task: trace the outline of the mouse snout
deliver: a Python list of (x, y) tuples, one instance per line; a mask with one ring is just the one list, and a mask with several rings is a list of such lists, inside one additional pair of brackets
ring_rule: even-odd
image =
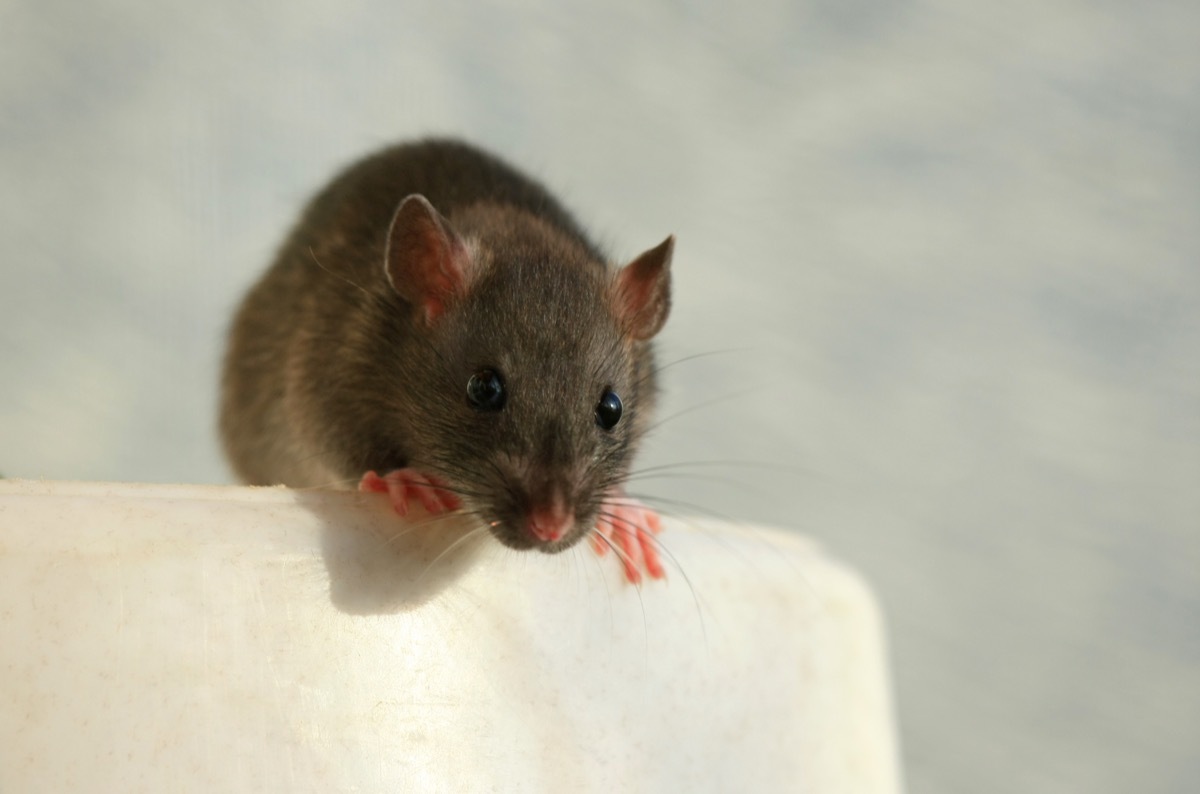
[(538, 540), (544, 543), (551, 543), (559, 541), (568, 535), (574, 526), (574, 516), (572, 511), (568, 509), (563, 499), (555, 497), (549, 504), (532, 507), (527, 517), (527, 526), (530, 533)]

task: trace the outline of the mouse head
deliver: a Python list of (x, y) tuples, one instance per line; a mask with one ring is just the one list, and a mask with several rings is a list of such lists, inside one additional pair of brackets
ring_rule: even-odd
[[(419, 310), (425, 323), (432, 326), (449, 306), (466, 296), (481, 264), (478, 250), (466, 242), (424, 196), (414, 193), (403, 200), (390, 226), (385, 257), (387, 278), (393, 289)], [(626, 333), (633, 339), (644, 341), (653, 337), (664, 325), (670, 310), (670, 264), (673, 255), (674, 237), (669, 235), (662, 243), (641, 255), (618, 272), (612, 303)]]
[(484, 204), (455, 214), (453, 224), (420, 195), (404, 199), (390, 228), (386, 256), (387, 281), (410, 308), (413, 334), (429, 342), (406, 352), (409, 377), (428, 379), (418, 391), (433, 396), (432, 405), (415, 407), (427, 419), (411, 427), (413, 464), (448, 480), (505, 545), (554, 552), (571, 546), (590, 530), (606, 496), (621, 484), (655, 398), (655, 377), (650, 340), (662, 329), (670, 310), (670, 265), (674, 244), (671, 236), (617, 270), (600, 263), (581, 242), (529, 212)]

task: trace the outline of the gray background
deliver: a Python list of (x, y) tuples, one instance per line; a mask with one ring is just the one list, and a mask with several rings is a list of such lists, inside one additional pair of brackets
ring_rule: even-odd
[(460, 11), (447, 3), (5, 2), (0, 2), (0, 464), (6, 476), (204, 482), (228, 482), (212, 430), (222, 330), (234, 302), (264, 265), (302, 202), (337, 167), (380, 144), (426, 132), (455, 132), (486, 144), (544, 178), (620, 258), (677, 233), (677, 306), (663, 338), (666, 361), (722, 350), (669, 368), (667, 421), (641, 462), (723, 461), (641, 484), (641, 490), (683, 503), (671, 512), (711, 512), (807, 532), (864, 572), (879, 592), (890, 622), (904, 761), (913, 792), (1193, 792), (1200, 777), (1200, 54), (1200, 4), (821, 0), (744, 5), (619, 3), (579, 10), (540, 0)]

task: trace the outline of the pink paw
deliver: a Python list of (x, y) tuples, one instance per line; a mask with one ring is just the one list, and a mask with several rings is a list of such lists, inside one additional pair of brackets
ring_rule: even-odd
[(665, 578), (665, 573), (654, 538), (662, 529), (660, 518), (655, 511), (618, 493), (611, 493), (603, 504), (591, 542), (596, 554), (603, 555), (612, 547), (616, 550), (628, 581), (635, 584), (642, 580), (641, 567), (651, 577), (657, 579)]
[(372, 470), (364, 474), (359, 484), (359, 491), (387, 493), (394, 509), (400, 516), (408, 516), (410, 499), (416, 498), (429, 514), (434, 515), (457, 509), (461, 506), (461, 500), (447, 488), (442, 481), (432, 476), (422, 474), (411, 468), (390, 471), (382, 477)]

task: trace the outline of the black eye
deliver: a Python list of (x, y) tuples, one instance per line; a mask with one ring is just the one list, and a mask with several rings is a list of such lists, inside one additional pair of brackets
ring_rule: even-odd
[(502, 409), (505, 403), (506, 397), (504, 382), (499, 373), (489, 369), (482, 369), (471, 376), (467, 385), (467, 399), (472, 407), (481, 411), (498, 411)]
[(610, 389), (605, 391), (595, 409), (596, 424), (604, 430), (611, 430), (620, 420), (622, 413), (622, 402), (616, 393)]

